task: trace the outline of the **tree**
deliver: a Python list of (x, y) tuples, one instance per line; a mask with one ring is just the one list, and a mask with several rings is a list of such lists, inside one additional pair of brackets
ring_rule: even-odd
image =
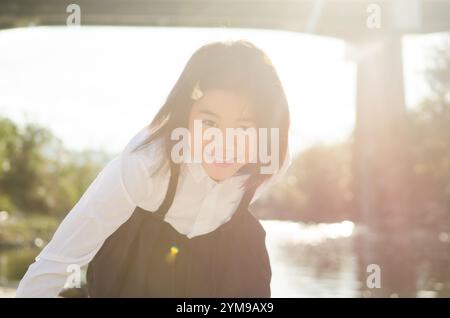
[(22, 129), (8, 119), (0, 118), (0, 209), (12, 212), (20, 211), (25, 214), (34, 213), (40, 213), (58, 216), (64, 216), (75, 204), (109, 158), (109, 154), (89, 150), (78, 152), (65, 149), (62, 141), (57, 138), (47, 129), (36, 124), (28, 123)]
[(413, 175), (415, 218), (418, 226), (430, 227), (438, 231), (446, 229), (450, 226), (450, 37), (444, 44), (433, 52), (431, 60), (433, 64), (428, 67), (425, 73), (431, 92), (429, 96), (421, 103), (417, 109), (409, 113), (409, 121), (412, 144), (410, 150), (410, 154), (413, 160), (412, 171)]

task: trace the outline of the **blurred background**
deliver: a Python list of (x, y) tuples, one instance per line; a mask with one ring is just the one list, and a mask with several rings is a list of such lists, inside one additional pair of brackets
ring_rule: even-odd
[[(192, 53), (209, 40), (248, 39), (266, 51), (278, 71), (286, 91), (292, 116), (291, 142), (293, 161), (286, 175), (252, 206), (252, 210), (262, 221), (267, 233), (267, 244), (273, 269), (272, 291), (273, 297), (450, 297), (450, 0), (396, 0), (375, 2), (362, 0), (279, 0), (203, 1), (99, 0), (95, 1), (35, 0), (3, 0), (0, 4), (0, 297), (13, 297), (18, 283), (35, 257), (51, 238), (59, 223), (75, 204), (106, 163), (121, 150), (132, 136), (149, 123), (165, 99)], [(371, 288), (371, 264), (379, 265), (381, 282), (379, 288)], [(63, 292), (66, 297), (86, 296), (83, 288)]]

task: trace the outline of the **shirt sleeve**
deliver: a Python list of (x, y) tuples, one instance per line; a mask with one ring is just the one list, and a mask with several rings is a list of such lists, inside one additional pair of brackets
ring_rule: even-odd
[(56, 297), (64, 287), (69, 276), (72, 272), (73, 266), (83, 267), (91, 261), (106, 239), (123, 223), (129, 218), (140, 201), (151, 194), (148, 184), (148, 171), (145, 167), (140, 154), (131, 154), (124, 151), (109, 162), (97, 176), (59, 226), (51, 240), (35, 259), (20, 282), (15, 297)]

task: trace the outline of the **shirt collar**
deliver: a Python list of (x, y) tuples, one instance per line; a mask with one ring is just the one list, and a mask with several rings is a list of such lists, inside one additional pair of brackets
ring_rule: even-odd
[(219, 183), (208, 176), (201, 163), (186, 163), (189, 172), (194, 179), (196, 183), (205, 182), (207, 183), (209, 187), (213, 187)]

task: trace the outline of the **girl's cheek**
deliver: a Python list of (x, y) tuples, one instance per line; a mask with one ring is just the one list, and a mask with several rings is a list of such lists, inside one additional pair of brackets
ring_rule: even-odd
[(249, 163), (251, 160), (252, 156), (257, 154), (257, 150), (256, 145), (253, 145), (252, 142), (251, 138), (247, 137), (245, 145), (244, 153), (245, 155), (245, 163)]
[[(233, 154), (236, 159), (236, 163), (239, 167), (250, 162), (254, 162), (257, 158), (258, 150), (257, 146), (257, 141), (253, 140), (249, 137), (246, 137), (244, 144), (240, 143), (236, 137), (234, 140), (234, 147), (229, 147), (226, 143), (226, 139), (225, 136), (222, 142), (223, 147), (222, 152), (225, 158), (228, 150), (230, 152), (234, 149)], [(205, 132), (207, 128), (203, 127), (202, 135), (198, 137), (195, 133), (193, 129), (190, 129), (191, 145), (197, 145), (201, 144), (202, 146), (201, 152), (203, 158), (203, 151), (207, 145), (214, 141), (213, 136), (209, 139), (203, 138), (205, 136)], [(194, 154), (194, 147), (190, 150), (193, 152), (192, 155)], [(214, 149), (212, 155), (216, 155)], [(243, 158), (239, 157), (242, 152)], [(238, 149), (238, 147), (243, 147), (243, 149)], [(256, 143), (255, 145), (251, 143)]]
[[(207, 145), (213, 141), (203, 139), (202, 142), (202, 157), (204, 161), (205, 159), (205, 154), (204, 152)], [(209, 155), (214, 156), (215, 154), (215, 152), (214, 151)]]

